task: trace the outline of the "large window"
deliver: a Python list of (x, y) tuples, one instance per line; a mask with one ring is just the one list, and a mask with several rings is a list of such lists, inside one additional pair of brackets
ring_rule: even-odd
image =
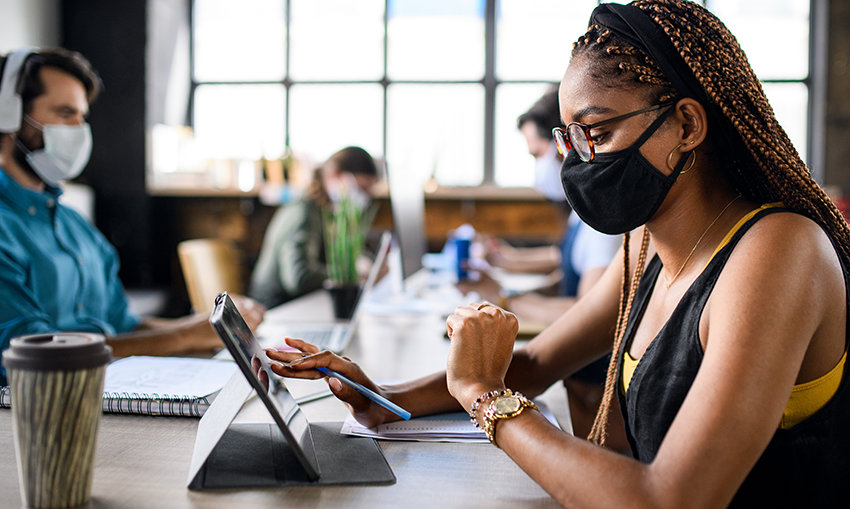
[[(279, 159), (287, 146), (308, 165), (318, 163), (343, 146), (358, 145), (417, 179), (435, 178), (442, 185), (474, 185), (527, 186), (533, 184), (533, 162), (515, 120), (552, 85), (558, 83), (568, 63), (572, 42), (583, 33), (596, 0), (247, 0), (194, 0), (191, 4), (191, 89), (187, 119), (194, 129), (193, 156), (206, 161)], [(705, 4), (727, 24), (747, 53), (779, 119), (805, 159), (807, 147), (809, 88), (809, 0), (705, 0)]]
[(778, 119), (804, 160), (808, 159), (807, 146), (810, 75), (810, 0), (706, 0), (706, 6), (721, 19), (738, 40), (756, 74), (763, 82), (763, 88)]

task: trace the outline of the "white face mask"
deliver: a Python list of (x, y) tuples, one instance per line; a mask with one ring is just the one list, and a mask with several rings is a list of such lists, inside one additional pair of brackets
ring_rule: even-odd
[(339, 203), (345, 194), (351, 203), (361, 210), (365, 210), (368, 206), (371, 200), (371, 196), (359, 187), (354, 176), (349, 173), (342, 173), (337, 178), (332, 180), (327, 183), (327, 190), (329, 197), (334, 204)]
[(558, 158), (557, 148), (553, 140), (544, 155), (535, 159), (535, 182), (534, 187), (540, 191), (547, 199), (554, 201), (565, 201), (566, 198), (560, 178), (561, 162)]
[(35, 172), (46, 184), (55, 187), (62, 181), (73, 179), (80, 174), (89, 160), (92, 148), (92, 137), (90, 127), (87, 123), (72, 126), (51, 124), (42, 125), (25, 115), (23, 117), (26, 122), (43, 132), (44, 148), (34, 151), (29, 150), (16, 139), (17, 144), (27, 155), (27, 161)]

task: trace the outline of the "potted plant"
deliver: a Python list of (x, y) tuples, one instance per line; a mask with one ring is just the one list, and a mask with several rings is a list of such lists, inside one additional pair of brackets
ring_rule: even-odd
[(326, 287), (330, 291), (334, 306), (335, 317), (339, 319), (347, 319), (351, 317), (360, 292), (357, 262), (361, 255), (366, 233), (362, 210), (343, 192), (340, 201), (333, 207), (324, 211), (324, 226), (327, 276)]

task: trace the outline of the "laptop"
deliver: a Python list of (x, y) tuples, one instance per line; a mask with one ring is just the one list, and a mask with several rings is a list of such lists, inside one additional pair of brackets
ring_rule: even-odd
[(262, 343), (267, 346), (274, 347), (283, 347), (283, 337), (287, 336), (301, 339), (322, 349), (331, 351), (339, 354), (349, 345), (354, 334), (363, 309), (362, 303), (367, 301), (376, 282), (386, 259), (392, 240), (392, 235), (390, 231), (384, 231), (382, 235), (380, 245), (373, 263), (350, 319), (343, 322), (304, 324), (291, 323), (287, 324), (261, 324), (257, 331)]
[[(375, 440), (356, 441), (340, 433), (341, 423), (310, 423), (281, 378), (272, 372), (264, 351), (226, 292), (216, 296), (210, 322), (216, 333), (226, 346), (239, 368), (218, 395), (199, 423), (188, 480), (190, 489), (223, 489), (292, 486), (370, 484), (393, 484), (395, 476)], [(274, 423), (232, 423), (244, 404), (254, 391), (268, 412)]]

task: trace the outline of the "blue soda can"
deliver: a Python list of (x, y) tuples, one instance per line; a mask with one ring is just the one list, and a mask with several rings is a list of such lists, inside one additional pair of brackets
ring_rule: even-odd
[(457, 271), (458, 281), (462, 281), (468, 279), (468, 272), (465, 265), (468, 263), (470, 251), (470, 246), (471, 242), (470, 239), (458, 238), (455, 240), (457, 252)]

